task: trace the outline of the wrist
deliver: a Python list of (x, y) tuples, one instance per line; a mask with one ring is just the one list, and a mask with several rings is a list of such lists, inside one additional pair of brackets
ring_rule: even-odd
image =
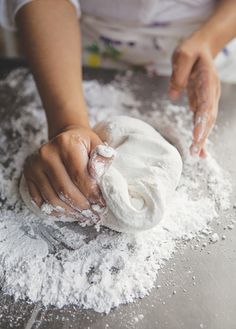
[(52, 118), (53, 117), (48, 116), (48, 136), (50, 140), (52, 138), (64, 131), (75, 128), (75, 127), (80, 128), (90, 128), (90, 126), (86, 108), (74, 108), (73, 109), (63, 108), (63, 111), (62, 109), (58, 109), (58, 113), (57, 113), (56, 117)]
[(217, 55), (224, 47), (224, 46), (226, 43), (223, 38), (220, 34), (214, 31), (205, 31), (203, 32), (204, 36), (204, 45), (208, 51), (211, 57), (214, 59)]
[(201, 47), (207, 50), (212, 58), (214, 59), (219, 52), (224, 48), (227, 43), (231, 41), (234, 36), (232, 33), (231, 29), (226, 29), (222, 27), (222, 23), (218, 24), (212, 25), (214, 24), (208, 24), (204, 25), (192, 35), (199, 43), (200, 47)]
[(203, 52), (213, 59), (215, 59), (214, 58), (220, 50), (216, 45), (214, 41), (214, 35), (208, 32), (203, 29), (200, 29), (193, 33), (191, 37), (192, 41), (197, 47), (199, 51), (199, 53), (203, 53)]

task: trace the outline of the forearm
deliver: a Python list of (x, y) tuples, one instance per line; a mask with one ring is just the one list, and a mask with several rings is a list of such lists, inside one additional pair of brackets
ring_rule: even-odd
[(231, 40), (236, 36), (236, 0), (221, 0), (216, 8), (216, 9), (212, 16), (201, 26), (199, 30), (194, 33), (196, 37), (203, 40), (207, 43), (212, 56), (215, 57), (224, 46)]
[(78, 22), (75, 9), (68, 0), (37, 0), (25, 5), (19, 12), (16, 18), (25, 52), (28, 59), (37, 84), (38, 88), (47, 116), (49, 132), (49, 137), (53, 137), (59, 132), (68, 126), (73, 125), (88, 126), (88, 118), (82, 88), (81, 58), (80, 35)]

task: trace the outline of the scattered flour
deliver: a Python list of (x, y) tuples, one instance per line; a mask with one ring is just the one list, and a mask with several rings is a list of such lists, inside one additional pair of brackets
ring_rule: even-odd
[(216, 233), (212, 234), (212, 235), (210, 239), (212, 243), (215, 243), (219, 241), (219, 239), (220, 239), (218, 234)]
[(75, 223), (43, 222), (28, 210), (19, 198), (18, 185), (20, 175), (25, 158), (34, 151), (46, 139), (46, 125), (45, 116), (31, 76), (25, 70), (18, 70), (9, 75), (4, 81), (0, 82), (0, 88), (11, 96), (10, 101), (1, 96), (0, 154), (1, 158), (0, 169), (0, 285), (3, 292), (13, 295), (15, 299), (26, 298), (34, 302), (40, 301), (45, 305), (53, 304), (59, 307), (72, 303), (79, 305), (84, 308), (91, 308), (98, 312), (109, 312), (111, 308), (123, 303), (128, 303), (145, 296), (156, 285), (158, 271), (173, 254), (178, 240), (189, 240), (201, 231), (206, 230), (209, 224), (230, 206), (230, 185), (224, 173), (212, 156), (203, 161), (191, 158), (188, 153), (191, 137), (191, 112), (184, 108), (163, 103), (145, 112), (129, 91), (118, 82), (106, 85), (102, 85), (95, 81), (84, 82), (84, 88), (92, 124), (116, 115), (128, 115), (142, 119), (158, 129), (170, 142), (177, 146), (182, 156), (184, 165), (183, 172), (178, 188), (171, 200), (164, 218), (158, 226), (151, 230), (134, 234), (123, 234), (102, 228), (99, 232), (93, 227), (82, 227)]

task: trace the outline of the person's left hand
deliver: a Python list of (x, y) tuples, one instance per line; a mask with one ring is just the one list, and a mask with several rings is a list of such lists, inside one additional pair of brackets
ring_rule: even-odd
[(193, 34), (191, 37), (183, 41), (176, 49), (173, 55), (172, 62), (172, 73), (169, 86), (169, 96), (175, 101), (186, 88), (190, 107), (194, 114), (194, 120), (193, 141), (190, 149), (191, 155), (198, 155), (201, 157), (206, 157), (205, 143), (216, 121), (218, 110), (218, 105), (220, 94), (220, 81), (214, 65), (213, 58), (209, 46), (207, 42), (203, 42), (202, 38)]

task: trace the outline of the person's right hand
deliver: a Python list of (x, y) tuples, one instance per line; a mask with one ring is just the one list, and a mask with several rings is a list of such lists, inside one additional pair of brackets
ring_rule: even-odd
[[(32, 200), (40, 207), (45, 203), (52, 205), (55, 210), (52, 214), (58, 216), (64, 214), (72, 216), (80, 220), (84, 220), (84, 216), (89, 217), (93, 214), (94, 218), (98, 220), (98, 215), (91, 212), (92, 210), (91, 206), (96, 204), (103, 208), (105, 204), (98, 186), (95, 180), (90, 174), (88, 168), (89, 158), (92, 151), (96, 146), (103, 143), (97, 135), (89, 128), (74, 126), (70, 126), (48, 142), (40, 147), (37, 153), (31, 156), (26, 162), (24, 170), (24, 174)], [(58, 211), (63, 208), (63, 211)], [(82, 212), (84, 210), (88, 211)]]

